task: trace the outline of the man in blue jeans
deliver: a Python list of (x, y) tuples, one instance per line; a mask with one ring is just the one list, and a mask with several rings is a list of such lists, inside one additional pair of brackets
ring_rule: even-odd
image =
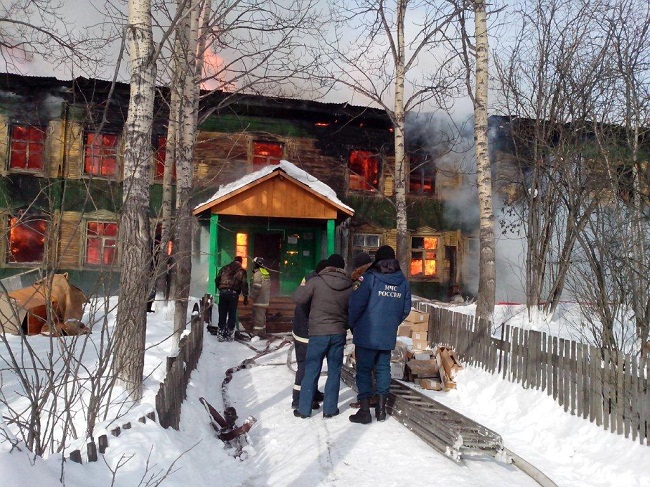
[(391, 352), (395, 346), (398, 325), (409, 315), (411, 307), (411, 294), (409, 284), (401, 270), (393, 249), (389, 246), (382, 246), (377, 250), (373, 265), (358, 279), (361, 283), (350, 296), (348, 317), (355, 347), (356, 367), (356, 382), (360, 407), (359, 411), (348, 418), (355, 423), (367, 424), (373, 421), (369, 406), (369, 401), (373, 393), (371, 372), (375, 367), (376, 389), (378, 397), (375, 414), (377, 420), (384, 421), (386, 417), (386, 401), (390, 386), (390, 364)]
[(301, 382), (298, 409), (294, 409), (294, 416), (302, 418), (310, 417), (315, 393), (322, 368), (323, 359), (327, 357), (327, 379), (324, 391), (323, 416), (329, 418), (339, 414), (338, 403), (341, 371), (345, 346), (349, 296), (352, 291), (352, 279), (344, 269), (345, 265), (343, 257), (338, 254), (332, 254), (327, 260), (327, 266), (317, 275), (298, 287), (294, 294), (296, 304), (310, 306), (308, 321), (309, 338), (305, 362), (305, 374)]

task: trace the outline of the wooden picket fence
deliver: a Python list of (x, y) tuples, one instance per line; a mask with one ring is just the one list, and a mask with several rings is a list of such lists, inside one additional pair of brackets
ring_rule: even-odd
[(416, 306), (419, 310), (430, 313), (429, 338), (431, 344), (445, 344), (453, 347), (462, 361), (499, 375), (505, 379), (520, 384), (524, 387), (544, 391), (568, 412), (593, 422), (607, 430), (648, 445), (650, 432), (650, 393), (648, 389), (648, 381), (650, 369), (647, 358), (627, 355), (620, 353), (615, 356), (596, 347), (530, 330), (505, 325), (501, 327), (500, 338), (488, 338), (478, 332), (474, 317), (419, 301)]
[(167, 373), (164, 381), (160, 386), (155, 402), (159, 423), (165, 428), (171, 427), (178, 430), (180, 424), (181, 406), (186, 396), (187, 387), (192, 372), (197, 366), (203, 347), (204, 323), (207, 313), (211, 312), (210, 303), (210, 295), (205, 295), (202, 300), (197, 313), (193, 313), (190, 325), (190, 333), (182, 338), (179, 347), (179, 352), (177, 356), (167, 358)]

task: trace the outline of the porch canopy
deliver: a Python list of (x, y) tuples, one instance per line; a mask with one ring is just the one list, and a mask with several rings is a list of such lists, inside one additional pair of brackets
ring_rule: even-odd
[[(277, 270), (276, 289), (279, 293), (286, 294), (314, 267), (322, 255), (328, 255), (334, 252), (335, 232), (335, 222), (353, 215), (354, 210), (340, 201), (332, 188), (288, 161), (282, 160), (279, 164), (266, 166), (235, 181), (220, 187), (212, 197), (195, 207), (193, 211), (194, 216), (210, 211), (210, 252), (208, 292), (214, 292), (214, 280), (216, 269), (227, 263), (235, 256), (242, 253), (234, 248), (238, 243), (227, 241), (234, 234), (250, 235), (246, 248), (246, 256), (265, 256), (266, 261), (275, 262), (270, 268)], [(278, 239), (274, 247), (280, 247), (277, 256), (264, 255), (264, 243), (272, 242), (274, 237)], [(261, 221), (267, 222), (264, 229), (259, 225)], [(273, 218), (273, 225), (268, 224)]]

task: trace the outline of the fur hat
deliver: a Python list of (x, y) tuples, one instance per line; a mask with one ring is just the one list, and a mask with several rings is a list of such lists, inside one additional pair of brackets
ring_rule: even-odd
[(390, 245), (385, 245), (380, 247), (376, 252), (374, 262), (378, 262), (382, 260), (395, 259), (395, 251)]
[(371, 256), (366, 252), (360, 252), (353, 257), (353, 267), (356, 269), (366, 264), (373, 262), (373, 260)]
[(332, 254), (328, 257), (327, 262), (327, 266), (343, 269), (344, 269), (345, 265), (345, 262), (343, 257), (339, 254)]

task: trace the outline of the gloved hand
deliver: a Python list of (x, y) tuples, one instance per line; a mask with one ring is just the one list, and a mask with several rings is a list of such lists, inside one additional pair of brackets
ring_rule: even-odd
[(246, 305), (248, 305), (248, 297), (246, 296), (244, 296), (243, 300), (243, 304)]

